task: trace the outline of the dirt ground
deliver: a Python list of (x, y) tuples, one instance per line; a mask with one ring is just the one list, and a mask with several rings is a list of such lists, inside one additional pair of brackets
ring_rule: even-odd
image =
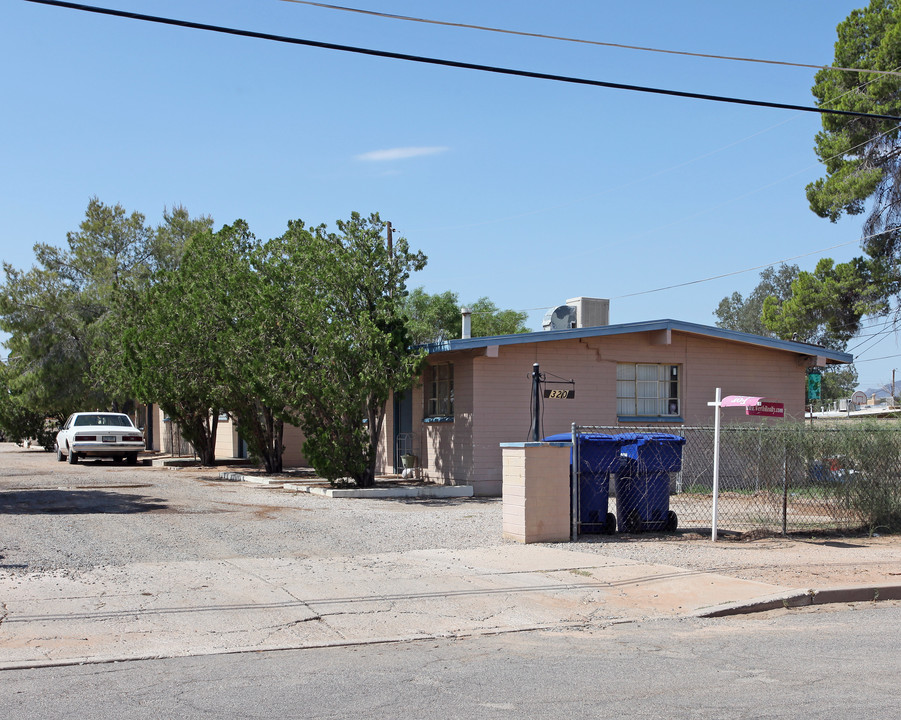
[(735, 577), (790, 587), (823, 589), (833, 587), (878, 584), (901, 585), (901, 536), (876, 537), (831, 535), (787, 538), (731, 535), (721, 536), (715, 544), (709, 535), (691, 531), (682, 531), (670, 536), (618, 537), (612, 540), (607, 539), (583, 540), (574, 545), (583, 551), (593, 547), (600, 553), (646, 562), (714, 572)]

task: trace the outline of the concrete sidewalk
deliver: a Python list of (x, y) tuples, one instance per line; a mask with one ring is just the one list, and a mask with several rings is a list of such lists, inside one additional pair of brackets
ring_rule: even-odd
[(104, 567), (78, 575), (0, 576), (0, 669), (163, 657), (345, 645), (604, 624), (648, 618), (710, 614), (762, 602), (780, 604), (805, 592), (713, 574), (532, 545), (504, 545), (465, 551), (430, 550), (351, 557), (292, 559), (245, 559)]

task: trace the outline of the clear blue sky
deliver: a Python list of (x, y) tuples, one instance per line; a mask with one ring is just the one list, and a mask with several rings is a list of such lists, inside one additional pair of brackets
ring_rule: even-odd
[[(77, 229), (91, 196), (141, 212), (155, 225), (173, 204), (214, 217), (217, 226), (244, 217), (259, 238), (278, 236), (291, 218), (317, 224), (375, 210), (430, 259), (427, 269), (411, 280), (431, 293), (454, 289), (465, 303), (487, 295), (502, 308), (529, 309), (530, 326), (539, 330), (544, 310), (579, 295), (611, 298), (611, 323), (671, 318), (713, 325), (713, 311), (724, 296), (756, 286), (759, 270), (659, 292), (638, 293), (793, 258), (805, 270), (825, 255), (841, 262), (859, 253), (860, 218), (832, 224), (809, 211), (803, 187), (823, 173), (811, 148), (821, 120), (816, 114), (724, 104), (445, 68), (203, 32), (7, 0), (0, 5), (0, 46), (3, 150), (0, 160), (0, 244), (3, 259), (22, 269), (32, 266), (34, 242), (65, 244), (66, 232)], [(341, 44), (622, 83), (813, 106), (811, 69), (686, 57), (408, 22), (273, 0), (98, 0), (91, 5)], [(832, 63), (836, 25), (865, 0), (696, 1), (508, 0), (426, 3), (409, 0), (341, 0), (346, 7), (619, 44), (812, 64)], [(894, 333), (851, 342), (863, 388), (890, 382), (901, 351)]]

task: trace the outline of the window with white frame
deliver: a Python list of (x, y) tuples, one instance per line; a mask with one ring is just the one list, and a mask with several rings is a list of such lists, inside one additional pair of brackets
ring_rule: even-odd
[(617, 415), (635, 417), (656, 417), (679, 416), (681, 412), (680, 387), (680, 366), (669, 364), (617, 363)]
[(452, 417), (454, 413), (454, 386), (453, 363), (446, 363), (429, 367), (429, 376), (426, 415), (431, 418), (440, 417)]

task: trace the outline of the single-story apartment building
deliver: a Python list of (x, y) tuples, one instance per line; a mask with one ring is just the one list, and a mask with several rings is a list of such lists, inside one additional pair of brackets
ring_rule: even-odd
[[(753, 395), (784, 403), (786, 417), (804, 419), (807, 368), (853, 362), (852, 355), (810, 345), (670, 319), (612, 325), (581, 326), (502, 336), (455, 339), (429, 347), (422, 383), (389, 401), (380, 461), (384, 469), (398, 468), (403, 453), (415, 455), (424, 477), (443, 484), (473, 484), (475, 495), (500, 495), (502, 482), (501, 443), (529, 440), (532, 402), (532, 370), (535, 363), (549, 380), (573, 380), (573, 385), (547, 384), (547, 389), (574, 389), (573, 397), (543, 399), (539, 429), (541, 436), (570, 431), (572, 424), (604, 426), (653, 426), (662, 429), (679, 425), (708, 426), (713, 424), (713, 409), (706, 404), (714, 400), (718, 386), (724, 395)], [(729, 416), (728, 421), (767, 422), (771, 419), (735, 414)], [(579, 307), (595, 299), (579, 298), (567, 302)]]
[[(500, 496), (502, 483), (502, 443), (530, 440), (532, 406), (532, 370), (536, 362), (546, 379), (573, 383), (545, 385), (547, 389), (570, 389), (575, 392), (543, 400), (539, 428), (541, 436), (570, 431), (572, 424), (602, 426), (653, 426), (662, 429), (681, 425), (708, 426), (714, 421), (711, 403), (719, 386), (724, 394), (760, 396), (784, 404), (785, 416), (801, 420), (805, 415), (807, 369), (854, 362), (852, 355), (815, 346), (670, 319), (607, 325), (609, 301), (595, 298), (575, 298), (548, 313), (547, 330), (520, 334), (478, 338), (465, 337), (428, 346), (425, 368), (420, 383), (388, 400), (377, 469), (383, 473), (400, 472), (403, 455), (414, 455), (421, 477), (439, 484), (471, 484), (477, 496)], [(247, 456), (233, 423), (223, 416), (218, 435), (217, 458)], [(284, 466), (304, 466), (301, 429), (286, 425)], [(165, 451), (168, 423), (157, 414), (154, 447)], [(732, 414), (727, 421), (772, 422), (769, 418)]]

